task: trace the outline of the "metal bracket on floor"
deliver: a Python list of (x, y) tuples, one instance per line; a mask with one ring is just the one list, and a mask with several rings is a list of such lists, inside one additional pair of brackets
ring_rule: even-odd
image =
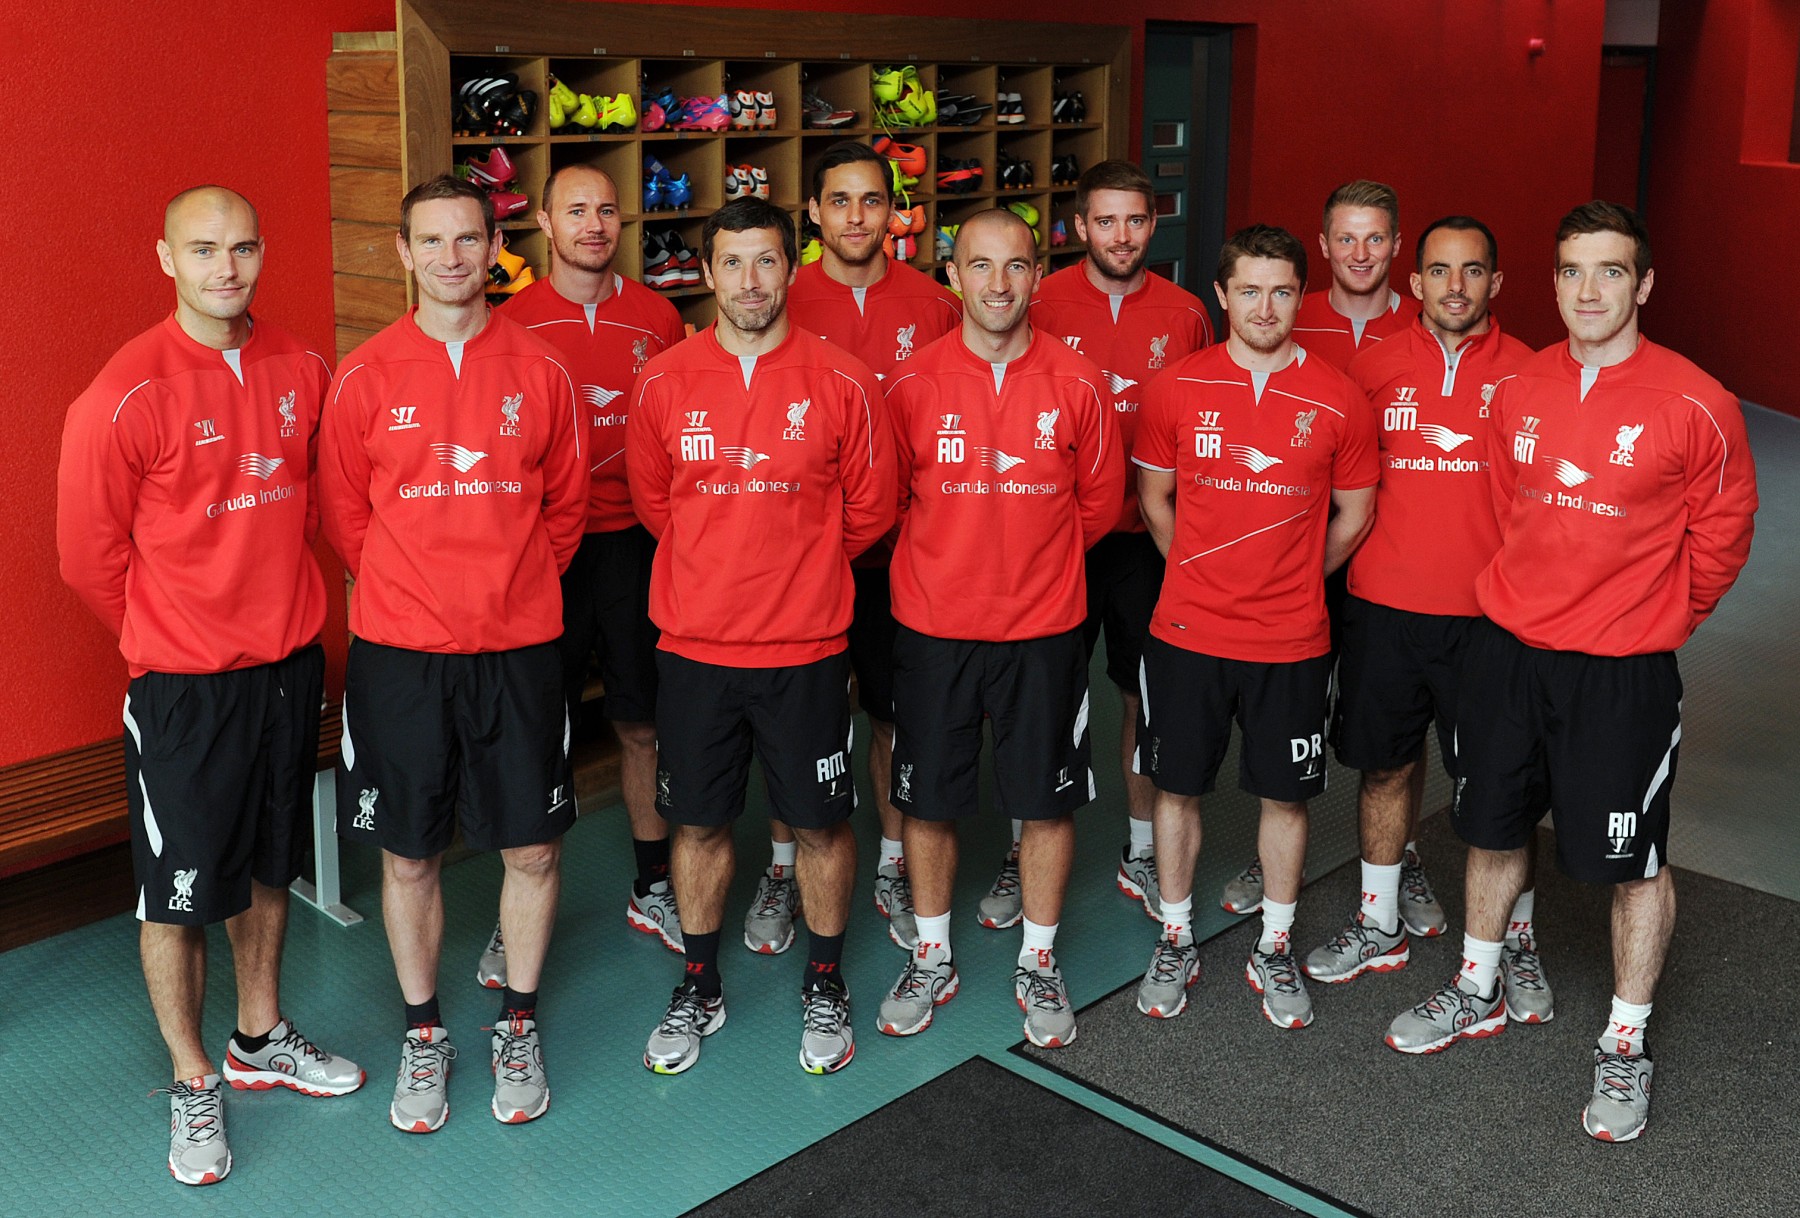
[(301, 899), (341, 926), (348, 927), (362, 922), (364, 917), (341, 902), (339, 857), (336, 824), (336, 773), (334, 767), (316, 774), (313, 807), (314, 873), (312, 880), (295, 879), (290, 890)]

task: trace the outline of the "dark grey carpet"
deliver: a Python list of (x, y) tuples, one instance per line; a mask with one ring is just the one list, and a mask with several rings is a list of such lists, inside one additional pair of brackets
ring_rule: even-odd
[(1216, 1215), (1223, 1218), (1292, 1215), (1292, 1209), (984, 1059), (974, 1058), (688, 1213), (690, 1218), (817, 1218), (855, 1215), (888, 1218), (930, 1215), (1043, 1218), (1047, 1215)]
[[(1380, 1215), (1487, 1214), (1556, 1216), (1693, 1215), (1791, 1216), (1800, 1212), (1792, 1137), (1800, 1130), (1800, 1082), (1790, 1005), (1800, 986), (1800, 904), (1679, 870), (1677, 931), (1649, 1030), (1658, 1068), (1650, 1126), (1635, 1142), (1609, 1146), (1587, 1139), (1578, 1121), (1591, 1085), (1591, 1045), (1608, 1013), (1611, 991), (1608, 891), (1569, 882), (1549, 864), (1554, 843), (1547, 833), (1535, 912), (1547, 975), (1556, 995), (1556, 1019), (1423, 1057), (1399, 1055), (1381, 1042), (1389, 1021), (1454, 973), (1461, 946), (1461, 851), (1442, 816), (1424, 826), (1422, 852), (1452, 922), (1449, 935), (1414, 943), (1408, 968), (1335, 986), (1312, 985), (1317, 1020), (1304, 1031), (1280, 1031), (1264, 1021), (1242, 966), (1257, 929), (1255, 917), (1202, 945), (1203, 975), (1185, 1015), (1168, 1022), (1139, 1015), (1130, 986), (1082, 1011), (1080, 1040), (1065, 1050), (1027, 1053), (1034, 1060), (1238, 1156), (1351, 1206)], [(1360, 876), (1354, 861), (1304, 890), (1295, 931), (1303, 953), (1326, 939), (1354, 909)]]

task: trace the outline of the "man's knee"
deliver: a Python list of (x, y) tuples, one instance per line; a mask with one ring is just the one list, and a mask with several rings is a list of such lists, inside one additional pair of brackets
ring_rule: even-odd
[(507, 874), (534, 880), (540, 880), (556, 872), (560, 856), (560, 842), (556, 841), (502, 850), (502, 859)]
[(657, 736), (654, 723), (649, 721), (613, 721), (613, 727), (624, 750), (641, 752), (655, 752)]

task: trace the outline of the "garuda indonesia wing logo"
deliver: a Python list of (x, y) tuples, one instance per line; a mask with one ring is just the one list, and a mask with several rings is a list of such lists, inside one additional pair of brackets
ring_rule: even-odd
[(1591, 480), (1594, 476), (1565, 459), (1556, 459), (1551, 464), (1553, 473), (1557, 480), (1567, 487), (1572, 488)]
[(752, 469), (761, 462), (771, 459), (769, 454), (756, 452), (752, 448), (740, 446), (722, 446), (719, 450), (726, 461), (747, 471)]
[(1024, 463), (1024, 458), (1010, 455), (999, 449), (983, 446), (976, 449), (983, 464), (997, 473), (1003, 474)]
[(1114, 394), (1119, 394), (1130, 388), (1135, 387), (1139, 382), (1110, 371), (1106, 371), (1105, 376), (1109, 387)]
[(242, 473), (253, 476), (266, 481), (279, 468), (285, 463), (285, 459), (278, 457), (268, 457), (258, 453), (247, 453), (240, 458), (239, 468)]
[(1256, 473), (1260, 473), (1275, 465), (1283, 463), (1281, 458), (1269, 455), (1252, 446), (1246, 445), (1228, 445), (1227, 448), (1233, 458)]
[(433, 450), (443, 464), (450, 465), (460, 473), (466, 473), (489, 454), (481, 451), (472, 451), (460, 445), (445, 443), (431, 445)]
[(581, 388), (581, 396), (586, 403), (597, 408), (604, 408), (621, 395), (624, 391), (607, 389), (598, 385), (584, 384)]
[(1455, 432), (1449, 428), (1439, 424), (1421, 424), (1418, 428), (1419, 434), (1428, 442), (1446, 452), (1451, 452), (1463, 444), (1472, 440), (1472, 436)]

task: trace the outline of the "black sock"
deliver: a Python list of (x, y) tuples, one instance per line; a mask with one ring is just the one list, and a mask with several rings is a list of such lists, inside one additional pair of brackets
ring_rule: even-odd
[(809, 930), (809, 956), (803, 988), (814, 988), (833, 984), (844, 985), (840, 973), (840, 966), (845, 934), (826, 936)]
[(703, 934), (689, 932), (684, 935), (687, 980), (692, 983), (703, 997), (716, 997), (722, 994), (722, 983), (718, 967), (718, 956), (722, 932), (716, 931)]
[(513, 1018), (526, 1019), (535, 1019), (535, 1010), (538, 996), (536, 991), (526, 992), (515, 991), (509, 986), (504, 988), (499, 1018), (499, 1022), (506, 1022)]
[(442, 1026), (438, 999), (435, 994), (421, 1004), (405, 1003), (405, 1016), (407, 1028)]
[(270, 1044), (273, 1028), (268, 1033), (260, 1036), (250, 1036), (239, 1030), (234, 1030), (233, 1039), (237, 1045), (246, 1052), (253, 1053), (259, 1052)]
[(635, 891), (640, 896), (646, 896), (650, 887), (669, 878), (670, 850), (668, 839), (652, 841), (633, 839), (633, 845), (637, 871)]

